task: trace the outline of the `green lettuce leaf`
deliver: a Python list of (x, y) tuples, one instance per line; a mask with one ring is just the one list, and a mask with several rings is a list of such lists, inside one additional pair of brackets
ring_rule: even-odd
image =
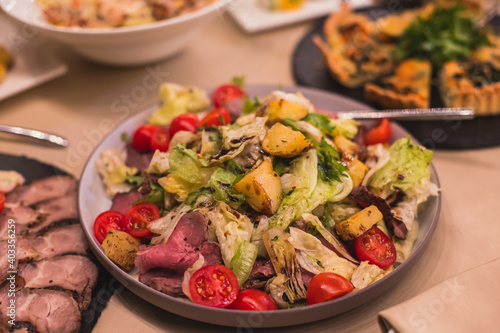
[(214, 193), (214, 197), (217, 201), (221, 201), (226, 203), (235, 208), (239, 207), (246, 199), (245, 195), (240, 194), (235, 190), (233, 186), (238, 177), (234, 174), (222, 168), (218, 167), (212, 175), (209, 182), (210, 186)]

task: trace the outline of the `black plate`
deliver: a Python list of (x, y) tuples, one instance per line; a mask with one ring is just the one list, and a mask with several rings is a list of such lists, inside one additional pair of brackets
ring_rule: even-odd
[[(82, 312), (82, 321), (79, 333), (88, 333), (92, 332), (93, 328), (116, 288), (120, 288), (119, 284), (100, 264), (91, 254), (91, 258), (97, 266), (99, 270), (99, 275), (96, 287), (93, 291), (92, 299), (87, 310)], [(55, 175), (67, 175), (68, 173), (54, 166), (50, 165), (22, 156), (16, 156), (0, 154), (0, 170), (14, 170), (22, 174), (28, 184), (35, 180)]]
[[(461, 149), (482, 148), (500, 145), (500, 116), (488, 116), (486, 117), (478, 117), (472, 120), (452, 121), (404, 121), (398, 122), (417, 138), (426, 147), (432, 149)], [(304, 36), (295, 49), (292, 60), (293, 77), (298, 85), (313, 87), (328, 91), (331, 91), (381, 109), (364, 97), (363, 88), (351, 89), (343, 87), (330, 76), (329, 71), (318, 49), (311, 39), (315, 35), (322, 35), (324, 19), (320, 23)], [(387, 8), (381, 7), (371, 7), (359, 11), (374, 19), (384, 16), (388, 13)], [(431, 107), (443, 107), (437, 87), (433, 84), (431, 92)], [(490, 24), (500, 27), (500, 17), (496, 16)]]

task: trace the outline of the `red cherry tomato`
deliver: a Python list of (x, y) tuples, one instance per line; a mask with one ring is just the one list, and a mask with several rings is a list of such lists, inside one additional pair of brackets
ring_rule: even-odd
[(157, 206), (150, 202), (143, 202), (135, 205), (130, 208), (125, 215), (123, 230), (135, 237), (147, 237), (153, 234), (146, 228), (148, 224), (160, 218), (160, 212)]
[(189, 292), (194, 303), (207, 306), (219, 308), (227, 307), (236, 300), (238, 293), (238, 281), (236, 276), (230, 269), (223, 265), (209, 265), (201, 268), (192, 275), (189, 282)]
[(307, 291), (307, 304), (311, 305), (314, 304), (320, 303), (338, 298), (347, 294), (353, 290), (352, 284), (346, 279), (342, 276), (335, 273), (325, 272), (314, 276), (309, 285)]
[(6, 198), (5, 199), (5, 194), (2, 192), (0, 192), (0, 213), (1, 213), (4, 207)]
[[(231, 117), (229, 113), (226, 108), (222, 107), (213, 110), (208, 113), (201, 121), (201, 126), (206, 127), (216, 126), (220, 126), (222, 125), (231, 123)], [(222, 119), (225, 123), (223, 124)]]
[(186, 131), (195, 132), (200, 126), (200, 121), (197, 115), (190, 113), (186, 113), (174, 118), (171, 124), (169, 129), (170, 137), (173, 137), (177, 132), (182, 131)]
[(390, 139), (391, 135), (391, 127), (389, 119), (382, 119), (379, 125), (373, 128), (364, 134), (363, 139), (365, 145), (371, 145), (381, 143), (386, 143)]
[(277, 307), (273, 299), (266, 293), (262, 291), (255, 289), (246, 289), (239, 292), (237, 298), (228, 308), (236, 310), (257, 311), (262, 311), (277, 310)]
[(151, 149), (154, 153), (157, 150), (164, 152), (168, 151), (171, 137), (168, 130), (164, 128), (157, 128), (152, 134), (150, 143)]
[(360, 261), (367, 261), (371, 264), (376, 265), (381, 268), (385, 268), (391, 265), (396, 261), (397, 253), (394, 245), (390, 238), (377, 227), (373, 226), (363, 234), (355, 239), (354, 246), (356, 255)]
[(227, 101), (234, 99), (242, 98), (247, 95), (244, 90), (235, 85), (231, 84), (225, 84), (218, 87), (215, 91), (213, 95), (213, 103), (216, 108), (218, 108), (226, 105)]
[(97, 217), (94, 223), (94, 232), (95, 236), (100, 243), (102, 243), (106, 237), (109, 231), (116, 230), (123, 230), (124, 216), (123, 214), (117, 211), (110, 210), (102, 213)]
[(132, 147), (137, 150), (142, 151), (147, 151), (151, 150), (151, 145), (150, 145), (152, 133), (157, 129), (158, 129), (158, 126), (151, 124), (147, 124), (142, 126), (137, 129), (133, 136), (132, 143)]

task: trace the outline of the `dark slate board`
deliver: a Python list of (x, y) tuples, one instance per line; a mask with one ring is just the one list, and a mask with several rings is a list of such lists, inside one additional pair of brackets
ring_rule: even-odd
[[(82, 312), (82, 320), (79, 333), (91, 333), (102, 312), (116, 289), (123, 288), (100, 264), (92, 254), (88, 254), (99, 269), (99, 274), (96, 288), (93, 291), (92, 299), (88, 309)], [(22, 156), (16, 156), (0, 154), (0, 170), (14, 170), (22, 174), (26, 178), (26, 184), (35, 180), (55, 175), (67, 175), (67, 173), (57, 167), (47, 164)]]
[[(500, 116), (489, 116), (487, 117), (478, 117), (472, 120), (452, 121), (404, 121), (398, 122), (428, 148), (435, 149), (467, 149), (482, 148), (500, 145)], [(331, 76), (321, 54), (312, 40), (313, 35), (322, 35), (324, 18), (315, 27), (304, 36), (295, 49), (292, 59), (292, 67), (294, 79), (298, 85), (317, 88), (339, 94), (367, 104), (378, 109), (382, 109), (364, 98), (363, 88), (353, 89), (346, 88), (337, 83)], [(375, 19), (386, 14), (387, 10), (382, 7), (372, 7), (358, 11)], [(431, 107), (443, 107), (437, 87), (433, 84), (431, 94)], [(495, 26), (500, 26), (500, 17), (496, 16), (490, 23)]]

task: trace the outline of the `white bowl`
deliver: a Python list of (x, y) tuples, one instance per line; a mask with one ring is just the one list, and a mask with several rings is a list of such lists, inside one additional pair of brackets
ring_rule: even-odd
[(204, 25), (210, 20), (223, 13), (226, 7), (232, 0), (219, 0), (197, 11), (180, 16), (152, 23), (130, 27), (106, 28), (93, 28), (63, 27), (52, 25), (45, 20), (41, 7), (32, 0), (0, 0), (0, 6), (4, 11), (15, 19), (28, 26), (24, 31), (32, 38), (39, 32), (48, 37), (64, 43), (73, 48), (81, 55), (93, 61), (109, 65), (120, 66), (133, 66), (142, 65), (159, 61), (175, 54), (187, 47), (189, 43), (193, 41)]

